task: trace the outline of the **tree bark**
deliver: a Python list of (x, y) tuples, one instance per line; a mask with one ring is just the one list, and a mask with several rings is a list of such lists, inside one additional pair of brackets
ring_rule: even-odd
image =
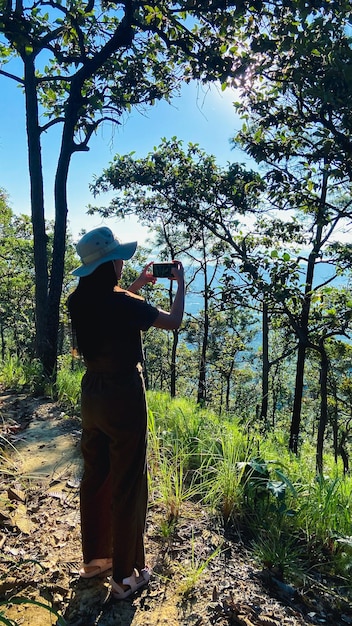
[(4, 328), (1, 317), (0, 319), (0, 328), (1, 346), (1, 355), (3, 362), (5, 358), (5, 356), (6, 348), (4, 330)]
[(32, 55), (23, 55), (24, 69), (24, 84), (27, 138), (31, 205), (31, 215), (33, 230), (34, 249), (35, 283), (35, 319), (36, 337), (35, 352), (40, 361), (44, 362), (43, 358), (47, 348), (47, 309), (48, 287), (47, 240), (46, 236), (44, 206), (44, 192), (41, 151), (37, 90), (34, 59)]
[(176, 397), (176, 392), (177, 366), (176, 362), (177, 358), (177, 350), (179, 335), (179, 331), (174, 329), (173, 334), (173, 338), (171, 354), (171, 374), (170, 389), (170, 393), (171, 397)]
[(268, 306), (264, 295), (262, 309), (262, 396), (260, 420), (264, 424), (266, 423), (268, 414), (268, 405), (269, 383), (269, 372), (270, 368), (269, 359), (269, 345), (268, 338), (269, 334), (268, 329)]
[(128, 45), (132, 42), (134, 34), (131, 26), (133, 15), (133, 6), (129, 2), (126, 6), (126, 12), (115, 32), (106, 45), (102, 48), (78, 70), (72, 82), (66, 109), (60, 154), (57, 167), (55, 182), (55, 216), (53, 257), (49, 283), (49, 278), (44, 203), (44, 192), (40, 136), (41, 132), (38, 111), (37, 80), (35, 74), (35, 53), (28, 54), (26, 48), (22, 54), (24, 66), (24, 83), (30, 186), (34, 247), (35, 285), (36, 354), (43, 365), (45, 375), (55, 379), (56, 369), (60, 303), (63, 281), (67, 220), (67, 181), (70, 162), (73, 152), (77, 150), (85, 150), (91, 133), (87, 132), (86, 140), (79, 146), (74, 145), (75, 127), (84, 103), (82, 95), (82, 87), (85, 81), (91, 77), (119, 47)]
[(303, 391), (304, 381), (304, 371), (305, 365), (306, 345), (302, 342), (300, 342), (298, 348), (296, 368), (295, 388), (293, 409), (290, 432), (289, 449), (297, 455), (298, 449), (298, 443), (301, 419), (301, 411)]
[(68, 207), (67, 202), (67, 182), (70, 163), (72, 155), (75, 151), (87, 151), (88, 133), (85, 141), (78, 147), (74, 142), (75, 127), (79, 118), (80, 111), (84, 106), (84, 99), (82, 95), (82, 88), (86, 80), (90, 78), (120, 46), (131, 43), (133, 36), (130, 24), (132, 17), (131, 11), (128, 10), (128, 19), (124, 18), (109, 41), (96, 55), (80, 68), (72, 81), (66, 109), (60, 152), (56, 173), (54, 194), (55, 198), (55, 218), (53, 252), (48, 299), (46, 324), (47, 340), (43, 348), (41, 358), (45, 370), (48, 375), (55, 378), (56, 369), (60, 305), (63, 281)]
[(328, 419), (328, 409), (327, 386), (328, 376), (329, 360), (325, 349), (321, 342), (320, 349), (320, 356), (321, 360), (320, 373), (320, 416), (318, 428), (316, 454), (316, 467), (318, 475), (322, 475), (323, 471), (323, 452), (325, 431)]
[(208, 292), (209, 288), (208, 282), (206, 252), (204, 237), (204, 231), (203, 234), (203, 248), (204, 280), (204, 323), (200, 359), (198, 381), (197, 400), (197, 404), (205, 405), (207, 398), (206, 377), (207, 357), (207, 353), (209, 337), (209, 329), (210, 325), (209, 320), (209, 296)]
[[(206, 355), (208, 342), (209, 326), (209, 321), (207, 312), (204, 312), (204, 326), (201, 350), (199, 369), (198, 381), (197, 400), (197, 404), (205, 405), (207, 397), (206, 390)], [(206, 303), (206, 297), (205, 300)]]
[(231, 383), (231, 379), (234, 368), (235, 363), (233, 359), (230, 368), (226, 375), (225, 379), (226, 381), (226, 402), (225, 406), (226, 408), (226, 412), (228, 413), (230, 409), (230, 399)]
[(53, 251), (48, 298), (47, 342), (45, 351), (43, 355), (43, 363), (45, 369), (51, 377), (55, 377), (57, 358), (60, 306), (61, 295), (64, 276), (64, 266), (66, 242), (67, 218), (68, 209), (67, 204), (67, 182), (70, 162), (74, 147), (73, 137), (76, 116), (73, 114), (67, 116), (64, 126), (60, 153), (56, 172), (54, 193), (55, 199), (55, 221), (54, 230)]
[(309, 254), (307, 267), (305, 292), (302, 306), (299, 324), (297, 329), (298, 341), (298, 350), (296, 372), (296, 378), (294, 400), (290, 432), (289, 449), (297, 455), (298, 449), (298, 441), (300, 429), (302, 400), (304, 380), (304, 372), (306, 351), (309, 344), (309, 321), (312, 293), (315, 265), (322, 243), (323, 225), (325, 217), (328, 177), (328, 170), (326, 169), (323, 175), (323, 181), (321, 193), (320, 203), (315, 225), (316, 230), (311, 253)]

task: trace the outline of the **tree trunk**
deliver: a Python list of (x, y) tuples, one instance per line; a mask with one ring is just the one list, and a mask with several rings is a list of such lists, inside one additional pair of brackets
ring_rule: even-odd
[(79, 69), (71, 83), (70, 94), (67, 102), (60, 153), (55, 180), (55, 216), (53, 259), (52, 263), (49, 290), (48, 264), (45, 223), (44, 199), (39, 120), (38, 115), (37, 83), (35, 75), (35, 54), (29, 55), (25, 51), (22, 56), (25, 77), (24, 82), (26, 109), (26, 116), (33, 233), (34, 240), (36, 335), (36, 353), (43, 365), (45, 374), (51, 378), (55, 378), (56, 368), (59, 316), (63, 279), (67, 220), (67, 180), (70, 161), (73, 151), (88, 150), (87, 143), (96, 125), (92, 124), (80, 146), (74, 145), (74, 130), (85, 100), (82, 96), (82, 87), (85, 81), (91, 77), (117, 49), (131, 43), (134, 35), (131, 25), (133, 17), (133, 5), (128, 3), (125, 16), (117, 27), (115, 32), (103, 48), (99, 51)]
[(60, 305), (64, 275), (64, 266), (66, 243), (67, 217), (67, 182), (69, 167), (74, 145), (73, 142), (74, 122), (68, 114), (64, 127), (60, 153), (55, 180), (55, 219), (52, 264), (50, 278), (50, 284), (48, 298), (48, 309), (47, 340), (45, 353), (43, 355), (43, 362), (45, 370), (52, 378), (55, 378), (56, 371), (59, 325)]
[(269, 362), (268, 323), (268, 306), (264, 295), (263, 299), (262, 312), (262, 397), (260, 419), (264, 426), (267, 421), (268, 411), (269, 378), (269, 374), (270, 366)]
[(327, 388), (329, 362), (327, 353), (321, 341), (320, 350), (321, 363), (320, 374), (320, 415), (317, 438), (316, 459), (316, 466), (318, 474), (322, 476), (323, 470), (323, 451), (325, 431), (328, 419), (328, 411)]
[(4, 328), (1, 317), (0, 320), (0, 327), (1, 345), (1, 351), (2, 359), (4, 362), (5, 356), (5, 343)]
[(224, 387), (224, 379), (222, 375), (220, 378), (220, 394), (219, 405), (218, 414), (221, 415), (222, 415), (223, 405)]
[(171, 397), (176, 397), (176, 364), (177, 350), (179, 335), (179, 331), (174, 329), (173, 334), (173, 338), (171, 356), (171, 374), (170, 389), (170, 393)]
[(278, 403), (280, 385), (281, 385), (280, 371), (282, 371), (282, 365), (280, 369), (278, 361), (275, 366), (275, 370), (272, 376), (273, 383), (272, 386), (272, 396), (271, 419), (271, 428), (273, 429), (275, 428), (276, 414)]
[(334, 455), (335, 465), (338, 461), (338, 400), (336, 384), (335, 379), (333, 379), (333, 412), (331, 422), (332, 426), (333, 442)]
[(204, 325), (200, 359), (198, 382), (197, 400), (197, 404), (205, 405), (207, 397), (206, 380), (207, 353), (209, 337), (209, 292), (207, 268), (206, 247), (204, 237), (204, 229), (202, 232), (203, 248), (202, 246), (203, 256), (204, 278)]
[[(200, 362), (199, 369), (198, 382), (197, 399), (197, 403), (203, 405), (206, 403), (206, 356), (208, 343), (209, 325), (208, 313), (205, 310), (204, 315), (204, 328), (201, 349)], [(206, 297), (205, 300), (206, 303)]]
[(146, 390), (148, 390), (150, 386), (149, 374), (147, 366), (148, 357), (147, 355), (147, 351), (148, 350), (144, 349), (144, 355), (143, 372), (145, 387)]
[(297, 454), (298, 450), (298, 441), (300, 429), (302, 400), (304, 384), (304, 374), (306, 351), (309, 344), (309, 318), (312, 294), (312, 289), (315, 265), (317, 253), (316, 250), (320, 247), (322, 227), (320, 225), (317, 230), (316, 244), (308, 259), (305, 293), (300, 317), (299, 326), (297, 330), (298, 340), (298, 348), (295, 385), (294, 400), (291, 424), (289, 447), (291, 451)]
[(40, 135), (40, 129), (38, 113), (38, 101), (37, 97), (34, 59), (31, 54), (23, 57), (24, 69), (24, 81), (27, 137), (29, 170), (32, 226), (33, 226), (34, 254), (35, 278), (35, 318), (36, 338), (35, 349), (36, 355), (44, 364), (44, 355), (47, 349), (47, 314), (48, 280), (47, 241), (46, 235), (44, 207), (44, 195)]
[(294, 398), (289, 445), (289, 449), (297, 455), (298, 449), (298, 441), (300, 429), (302, 400), (304, 384), (304, 373), (306, 352), (309, 342), (309, 320), (315, 264), (317, 253), (321, 240), (322, 227), (320, 225), (317, 230), (317, 234), (313, 251), (309, 255), (308, 259), (305, 292), (300, 316), (299, 327), (297, 328), (298, 342), (298, 348)]
[(298, 347), (296, 370), (295, 389), (293, 409), (291, 424), (289, 445), (289, 449), (297, 455), (298, 450), (298, 441), (300, 429), (301, 415), (301, 410), (304, 381), (304, 373), (306, 349), (306, 346), (302, 341)]
[(343, 467), (344, 475), (347, 475), (349, 471), (349, 457), (347, 452), (345, 448), (344, 447), (347, 437), (346, 433), (342, 433), (341, 438), (341, 442), (340, 442), (338, 450), (343, 462)]
[(234, 368), (235, 363), (233, 359), (231, 366), (226, 376), (226, 412), (228, 413), (230, 409), (230, 399), (231, 383), (231, 379)]
[(309, 342), (309, 320), (315, 265), (322, 243), (323, 225), (326, 218), (325, 213), (328, 178), (328, 170), (326, 167), (324, 174), (320, 201), (318, 213), (316, 220), (316, 231), (313, 243), (313, 248), (308, 258), (305, 291), (298, 328), (296, 330), (298, 338), (298, 351), (296, 371), (296, 379), (294, 401), (291, 425), (289, 445), (290, 450), (297, 454), (298, 450), (298, 441), (300, 428), (302, 400), (304, 379), (304, 371), (306, 350)]

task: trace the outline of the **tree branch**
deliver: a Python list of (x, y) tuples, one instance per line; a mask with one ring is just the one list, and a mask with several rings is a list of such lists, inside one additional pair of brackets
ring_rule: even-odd
[(2, 75), (15, 81), (23, 85), (24, 85), (25, 81), (21, 78), (11, 73), (9, 73), (4, 70), (0, 69), (0, 75)]
[(63, 123), (65, 120), (65, 118), (61, 117), (59, 117), (52, 120), (40, 128), (40, 133), (45, 132), (51, 127), (58, 123)]
[(85, 135), (85, 139), (79, 144), (74, 144), (74, 152), (82, 152), (89, 151), (88, 143), (92, 135), (101, 123), (105, 121), (109, 121), (115, 124), (120, 124), (120, 122), (114, 118), (108, 116), (104, 116), (92, 124), (87, 125), (87, 129)]
[[(81, 53), (81, 57), (79, 58), (79, 62), (84, 62), (81, 60), (86, 58), (83, 33), (76, 19), (73, 14), (66, 7), (56, 3), (48, 2), (43, 1), (43, 5), (54, 6), (57, 10), (61, 11), (74, 27), (76, 33), (78, 38), (79, 46)], [(65, 55), (62, 55), (60, 50), (50, 48), (56, 57), (57, 58), (63, 60)], [(55, 38), (50, 36), (53, 33), (48, 33), (48, 35), (42, 38), (42, 45), (44, 41), (44, 46), (47, 47), (46, 40), (47, 38), (48, 43)], [(64, 27), (61, 27), (52, 32), (57, 32), (59, 35), (64, 29)], [(91, 3), (94, 7), (94, 1)], [(88, 2), (87, 9), (89, 6)]]

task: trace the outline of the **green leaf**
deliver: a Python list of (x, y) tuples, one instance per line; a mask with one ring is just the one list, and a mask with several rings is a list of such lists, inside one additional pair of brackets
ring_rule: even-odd
[(276, 474), (281, 480), (283, 482), (288, 486), (292, 494), (296, 496), (297, 494), (296, 490), (292, 483), (284, 473), (283, 475), (283, 472), (277, 468), (275, 468), (275, 472)]
[(285, 495), (286, 489), (286, 485), (284, 482), (280, 481), (273, 481), (271, 480), (267, 482), (267, 488), (274, 496), (274, 497), (279, 499), (283, 497)]

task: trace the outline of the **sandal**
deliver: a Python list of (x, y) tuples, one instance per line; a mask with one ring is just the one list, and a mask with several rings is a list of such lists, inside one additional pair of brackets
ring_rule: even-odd
[(87, 564), (84, 563), (82, 567), (79, 572), (80, 577), (86, 579), (91, 578), (100, 574), (112, 568), (112, 558), (104, 558), (102, 559), (93, 559)]
[(122, 600), (128, 597), (134, 593), (143, 586), (147, 585), (150, 579), (150, 572), (147, 567), (138, 572), (135, 568), (131, 576), (123, 579), (122, 584), (127, 586), (130, 588), (125, 589), (111, 578), (111, 583), (112, 587), (111, 591), (114, 598), (118, 600)]

